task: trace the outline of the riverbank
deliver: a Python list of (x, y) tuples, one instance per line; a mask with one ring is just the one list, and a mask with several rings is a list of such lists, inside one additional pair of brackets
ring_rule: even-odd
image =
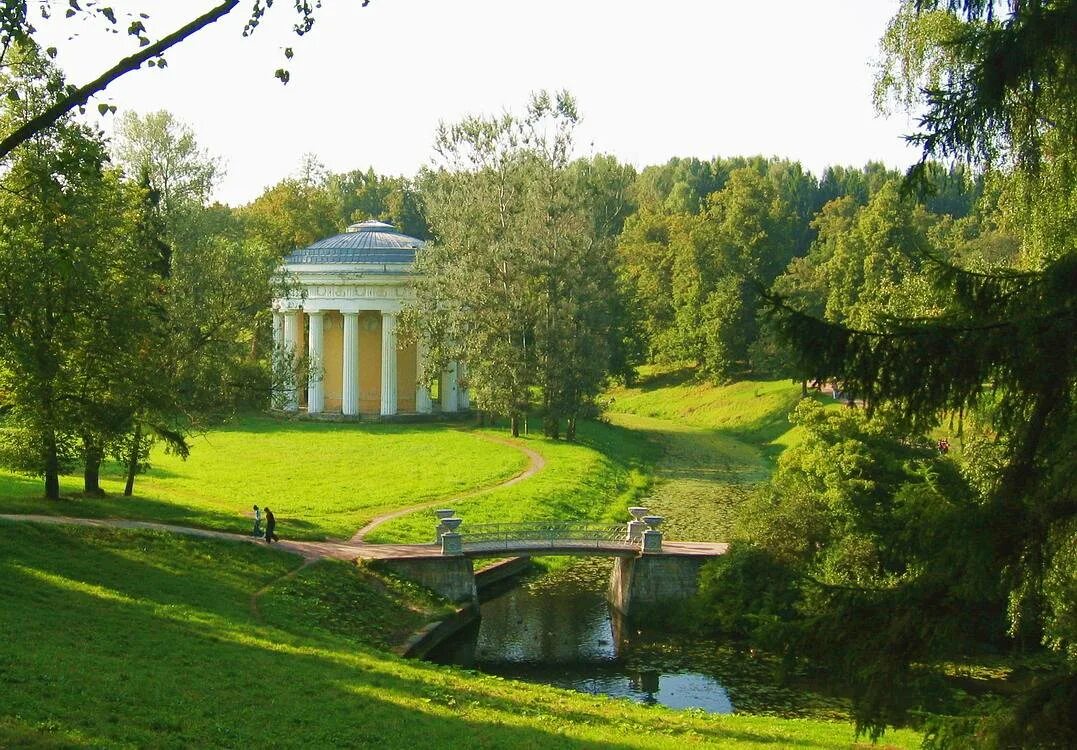
[[(713, 716), (651, 708), (403, 660), (387, 652), (388, 641), (437, 615), (437, 604), (417, 587), (341, 563), (314, 563), (267, 547), (149, 532), (0, 522), (0, 632), (20, 634), (0, 641), (0, 746), (68, 747), (373, 746), (389, 748), (440, 747), (565, 747), (676, 748), (707, 745), (733, 748), (850, 747), (854, 742), (850, 724), (820, 721), (781, 721), (763, 717)], [(918, 736), (903, 731), (885, 740), (893, 747), (916, 747)]]

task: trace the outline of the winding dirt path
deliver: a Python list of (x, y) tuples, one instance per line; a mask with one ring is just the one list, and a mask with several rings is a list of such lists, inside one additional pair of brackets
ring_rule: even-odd
[(363, 545), (368, 544), (365, 540), (368, 535), (381, 525), (391, 520), (417, 511), (444, 506), (452, 502), (472, 498), (517, 484), (531, 477), (544, 468), (546, 462), (543, 456), (532, 449), (507, 438), (479, 433), (469, 433), (483, 440), (508, 446), (521, 451), (528, 459), (528, 465), (520, 472), (506, 480), (496, 484), (467, 491), (461, 494), (446, 496), (427, 502), (395, 510), (378, 516), (372, 519), (355, 533), (350, 540), (350, 545)]

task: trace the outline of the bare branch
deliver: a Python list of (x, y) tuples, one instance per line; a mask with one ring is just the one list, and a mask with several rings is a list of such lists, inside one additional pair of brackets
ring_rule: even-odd
[(227, 0), (153, 44), (147, 46), (137, 53), (124, 58), (96, 79), (71, 91), (46, 110), (29, 120), (0, 141), (0, 160), (4, 159), (18, 145), (54, 124), (58, 120), (77, 106), (84, 105), (90, 97), (103, 90), (115, 80), (125, 74), (137, 69), (145, 62), (160, 55), (174, 45), (231, 12), (239, 4), (239, 0)]

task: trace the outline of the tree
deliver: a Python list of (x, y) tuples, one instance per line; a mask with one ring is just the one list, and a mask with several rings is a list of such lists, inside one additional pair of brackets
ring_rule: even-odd
[[(0, 353), (9, 420), (23, 432), (29, 454), (20, 467), (44, 475), (46, 498), (59, 498), (59, 471), (75, 457), (79, 440), (85, 456), (98, 463), (104, 450), (103, 437), (131, 399), (128, 370), (139, 366), (138, 332), (146, 320), (144, 305), (153, 274), (152, 250), (134, 243), (138, 192), (121, 184), (118, 173), (106, 169), (107, 153), (98, 135), (64, 117), (51, 130), (35, 134), (12, 155), (0, 193), (0, 314), (3, 318)], [(21, 121), (43, 108), (64, 84), (61, 76), (30, 43), (7, 50), (18, 76), (2, 82), (20, 95), (7, 99), (0, 122)], [(87, 474), (87, 491), (98, 491), (95, 472)]]
[[(38, 31), (37, 24), (59, 23), (61, 11), (64, 21), (99, 24), (103, 31), (117, 33), (122, 23), (127, 23), (126, 34), (138, 42), (139, 50), (119, 60), (93, 80), (81, 86), (67, 86), (51, 93), (46, 105), (25, 120), (9, 123), (0, 140), (0, 160), (4, 159), (21, 143), (55, 124), (75, 109), (82, 110), (92, 97), (104, 91), (111, 83), (145, 64), (149, 67), (166, 67), (164, 53), (202, 29), (234, 11), (240, 0), (230, 0), (220, 3), (152, 43), (147, 26), (150, 14), (133, 11), (120, 15), (111, 7), (92, 0), (80, 4), (72, 1), (50, 0), (32, 4), (24, 0), (0, 0), (0, 71), (7, 66), (8, 53), (15, 45), (31, 42)], [(297, 20), (292, 29), (299, 37), (313, 29), (318, 3), (295, 2)], [(271, 0), (252, 0), (250, 15), (244, 29), (244, 37), (252, 34), (273, 4)], [(278, 68), (274, 75), (286, 84), (291, 74), (284, 68)], [(102, 102), (98, 107), (102, 114), (115, 108)], [(292, 47), (285, 47), (285, 59), (293, 58)], [(48, 55), (55, 56), (56, 48), (49, 48)], [(37, 10), (41, 18), (35, 18), (31, 10)], [(71, 33), (79, 33), (71, 26)]]
[[(1077, 156), (1077, 114), (1072, 107), (1077, 81), (1077, 5), (1069, 0), (1010, 3), (1005, 10), (989, 0), (961, 1), (916, 3), (915, 8), (938, 9), (953, 15), (955, 31), (928, 41), (927, 50), (943, 46), (946, 74), (924, 92), (926, 111), (913, 141), (923, 145), (925, 159), (910, 172), (910, 187), (925, 177), (929, 156), (961, 157), (984, 168), (1019, 200), (1034, 197), (1042, 204), (1008, 218), (1021, 242), (1024, 267), (985, 271), (957, 267), (928, 248), (903, 248), (924, 260), (935, 289), (936, 309), (923, 316), (878, 320), (869, 330), (822, 321), (774, 298), (779, 329), (796, 351), (799, 368), (818, 377), (837, 377), (854, 393), (898, 412), (906, 424), (924, 427), (944, 413), (975, 411), (994, 435), (991, 462), (970, 462), (982, 495), (986, 533), (979, 562), (1007, 596), (1007, 624), (1013, 637), (1036, 638), (1068, 659), (1052, 676), (1035, 682), (976, 730), (978, 743), (1002, 746), (1052, 747), (1077, 745), (1073, 706), (1077, 699), (1076, 624), (1071, 617), (1075, 576), (1071, 550), (1077, 542), (1077, 450), (1074, 403), (1077, 392), (1077, 250), (1073, 243), (1074, 167)], [(888, 617), (908, 618), (919, 626), (908, 631), (896, 669), (875, 669), (877, 679), (856, 697), (859, 724), (877, 730), (900, 714), (901, 674), (930, 652), (930, 635), (957, 623), (963, 613), (936, 607), (940, 595), (959, 590), (964, 581), (948, 574), (941, 554), (925, 566), (925, 574), (945, 579), (945, 584), (930, 591), (900, 584), (888, 604), (863, 592), (831, 599), (827, 613), (843, 612), (849, 622), (889, 605)], [(867, 675), (888, 656), (869, 649), (844, 654), (836, 668)], [(912, 40), (900, 47), (914, 62), (926, 59)], [(921, 81), (918, 70), (907, 65), (898, 80)]]
[(237, 213), (246, 228), (247, 233), (273, 249), (280, 258), (298, 247), (304, 247), (318, 240), (343, 230), (346, 222), (340, 217), (332, 195), (327, 191), (324, 176), (312, 180), (293, 177), (287, 178), (269, 188), (250, 204), (239, 209)]
[(435, 372), (453, 357), (467, 361), (470, 389), (480, 407), (508, 416), (515, 435), (535, 393), (542, 399), (545, 432), (556, 438), (565, 419), (570, 438), (582, 408), (598, 391), (609, 368), (611, 342), (617, 339), (613, 319), (617, 289), (612, 243), (598, 234), (602, 221), (588, 211), (605, 204), (569, 166), (572, 128), (576, 120), (575, 103), (569, 95), (535, 94), (524, 116), (506, 114), (497, 118), (470, 117), (455, 125), (440, 127), (437, 138), (439, 168), (426, 170), (421, 183), (428, 218), (435, 240), (419, 254), (416, 304), (408, 315), (410, 329), (426, 343)]
[(155, 209), (163, 218), (169, 242), (174, 244), (182, 236), (184, 219), (194, 210), (199, 210), (208, 203), (213, 189), (223, 175), (220, 159), (207, 154), (198, 144), (194, 131), (165, 109), (144, 115), (127, 111), (119, 117), (113, 149), (116, 163), (125, 169), (129, 177), (136, 180), (143, 178), (156, 195)]
[(191, 129), (164, 111), (142, 117), (132, 114), (125, 118), (114, 150), (129, 174), (139, 175), (146, 188), (138, 239), (143, 246), (157, 248), (157, 282), (147, 308), (153, 312), (152, 325), (144, 332), (140, 361), (127, 369), (127, 382), (137, 396), (127, 403), (127, 412), (115, 423), (121, 428), (108, 440), (112, 453), (129, 466), (125, 494), (132, 495), (135, 473), (144, 468), (150, 442), (163, 439), (169, 448), (185, 456), (188, 450), (184, 435), (240, 402), (251, 402), (251, 394), (268, 392), (268, 378), (257, 358), (260, 324), (269, 307), (273, 273), (281, 255), (257, 238), (248, 239), (237, 219), (227, 207), (206, 205), (219, 173), (218, 160), (202, 151)]

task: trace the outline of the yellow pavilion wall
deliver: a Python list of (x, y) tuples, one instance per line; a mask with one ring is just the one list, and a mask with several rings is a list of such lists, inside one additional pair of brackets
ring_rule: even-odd
[(381, 312), (364, 312), (359, 315), (358, 323), (359, 333), (359, 410), (363, 414), (379, 414), (381, 394)]
[(339, 312), (329, 311), (324, 314), (323, 343), (323, 380), (325, 407), (326, 412), (340, 412), (342, 408), (343, 389), (342, 385), (343, 375), (343, 317)]
[[(381, 401), (381, 352), (382, 318), (380, 311), (366, 311), (359, 314), (358, 322), (359, 336), (358, 346), (359, 410), (362, 415), (376, 415), (380, 413)], [(343, 405), (343, 315), (337, 311), (325, 311), (323, 320), (322, 379), (324, 398), (324, 411), (330, 413), (341, 413)], [(417, 361), (416, 345), (412, 343), (397, 346), (397, 413), (414, 413), (416, 409)], [(302, 315), (303, 334), (298, 355), (305, 356), (309, 328), (308, 315)], [(302, 407), (307, 403), (307, 390), (305, 382), (301, 382), (299, 396)]]

